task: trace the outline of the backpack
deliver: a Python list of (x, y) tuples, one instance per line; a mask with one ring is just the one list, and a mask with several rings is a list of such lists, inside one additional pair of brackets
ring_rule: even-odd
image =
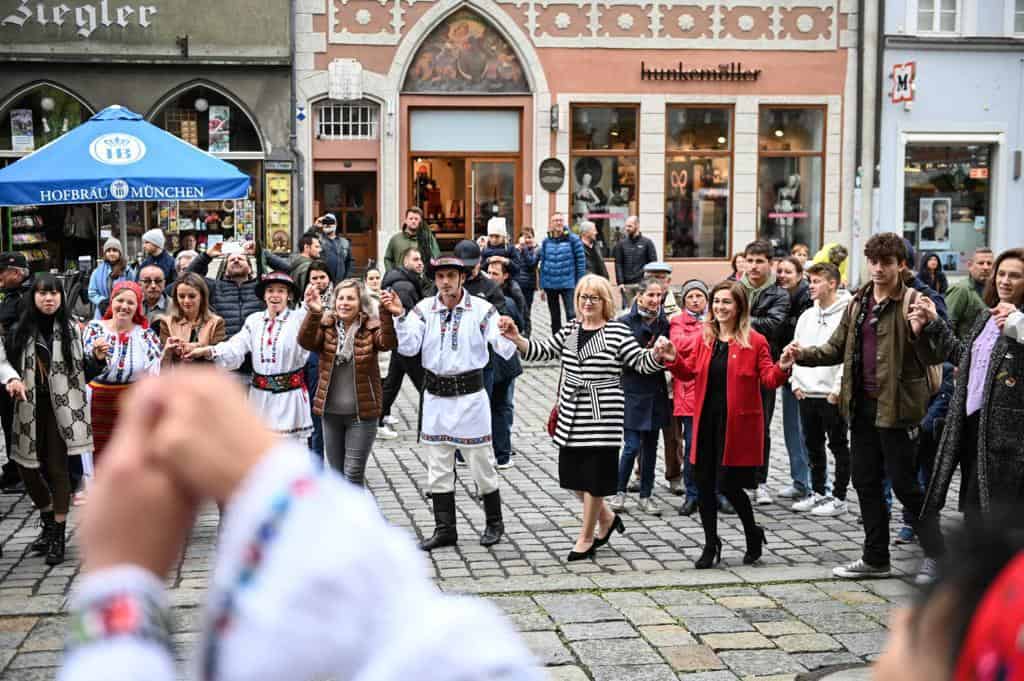
[[(939, 393), (943, 380), (943, 365), (940, 363), (925, 366), (925, 374), (927, 379), (930, 395), (934, 396)], [(910, 308), (921, 294), (918, 290), (908, 288), (908, 295), (903, 296), (902, 309), (903, 318), (908, 319)]]

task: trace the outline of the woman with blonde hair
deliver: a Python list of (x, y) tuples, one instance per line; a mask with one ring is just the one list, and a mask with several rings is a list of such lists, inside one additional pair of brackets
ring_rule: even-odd
[(559, 481), (562, 488), (572, 490), (583, 503), (583, 521), (574, 547), (568, 557), (569, 562), (592, 557), (597, 548), (607, 543), (613, 531), (625, 532), (623, 521), (604, 503), (604, 497), (616, 494), (619, 452), (623, 440), (624, 394), (621, 385), (622, 368), (626, 365), (640, 373), (652, 374), (664, 370), (653, 351), (640, 348), (629, 327), (614, 318), (616, 311), (611, 284), (597, 275), (585, 275), (575, 289), (575, 305), (578, 315), (549, 338), (541, 340), (523, 338), (511, 317), (502, 317), (500, 324), (504, 336), (513, 342), (527, 360), (560, 360), (562, 369), (557, 402), (557, 422), (553, 438), (559, 449)]
[(312, 285), (305, 291), (305, 304), (308, 313), (299, 330), (299, 345), (320, 355), (319, 374), (313, 397), (313, 414), (322, 417), (324, 432), (324, 449), (329, 465), (352, 483), (360, 486), (364, 484), (366, 466), (375, 438), (383, 400), (383, 394), (377, 353), (396, 349), (397, 345), (392, 316), (387, 314), (380, 316), (366, 286), (357, 279), (346, 279), (334, 288), (334, 309), (326, 310), (319, 293)]
[(699, 510), (706, 541), (702, 554), (695, 564), (696, 569), (711, 568), (720, 561), (722, 546), (717, 530), (718, 500), (716, 489), (733, 505), (743, 524), (746, 541), (744, 564), (752, 564), (760, 558), (766, 541), (764, 530), (755, 523), (751, 503), (743, 489), (757, 487), (756, 471), (763, 463), (764, 424), (761, 388), (776, 389), (787, 381), (791, 360), (773, 364), (767, 339), (751, 328), (748, 297), (742, 283), (724, 280), (711, 290), (711, 312), (701, 334), (683, 335), (676, 326), (672, 331), (672, 346), (663, 353), (667, 366), (678, 380), (693, 381), (695, 392), (692, 446), (689, 456), (695, 469), (699, 493)]
[(182, 362), (188, 353), (200, 346), (215, 345), (225, 339), (225, 324), (223, 318), (211, 312), (209, 306), (209, 290), (203, 277), (191, 272), (184, 272), (172, 286), (168, 313), (160, 319), (158, 325), (160, 340), (165, 349), (163, 363), (164, 367)]

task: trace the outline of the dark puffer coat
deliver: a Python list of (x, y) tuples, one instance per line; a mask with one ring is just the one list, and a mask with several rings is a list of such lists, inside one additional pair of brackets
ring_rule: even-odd
[[(247, 317), (252, 313), (262, 311), (265, 307), (265, 303), (256, 293), (258, 279), (252, 278), (240, 284), (226, 279), (215, 279), (207, 277), (206, 282), (210, 290), (210, 306), (216, 314), (224, 319), (226, 336), (230, 338), (241, 330)], [(208, 254), (204, 253), (196, 257), (187, 269), (192, 272), (206, 277), (211, 259)]]

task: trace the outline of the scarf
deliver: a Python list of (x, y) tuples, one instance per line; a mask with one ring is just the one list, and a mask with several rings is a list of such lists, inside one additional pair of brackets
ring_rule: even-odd
[(774, 272), (770, 272), (765, 282), (759, 287), (755, 287), (749, 280), (748, 275), (744, 275), (740, 282), (747, 289), (749, 300), (749, 309), (753, 309), (761, 293), (776, 283), (776, 276)]
[(342, 365), (351, 361), (354, 354), (354, 344), (356, 335), (360, 325), (360, 319), (355, 319), (347, 329), (339, 316), (336, 322), (336, 328), (338, 335), (338, 349), (335, 355), (335, 365)]
[[(93, 447), (91, 416), (87, 401), (82, 340), (73, 328), (70, 340), (63, 337), (64, 329), (54, 324), (52, 337), (51, 360), (49, 371), (49, 396), (45, 392), (40, 395), (50, 399), (59, 431), (66, 445), (68, 456), (79, 455), (92, 451)], [(21, 366), (17, 367), (27, 392), (27, 400), (15, 402), (15, 423), (11, 457), (19, 464), (30, 469), (38, 469), (40, 465), (37, 451), (36, 424), (36, 401), (38, 393), (36, 389), (36, 342), (30, 342), (22, 349)], [(69, 367), (64, 361), (63, 342), (70, 342), (73, 367)]]

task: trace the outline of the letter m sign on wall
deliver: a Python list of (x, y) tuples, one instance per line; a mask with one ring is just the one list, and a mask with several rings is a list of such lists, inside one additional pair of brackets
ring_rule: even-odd
[(916, 62), (908, 62), (901, 64), (894, 64), (890, 78), (892, 79), (891, 99), (892, 103), (909, 102), (913, 102), (914, 98), (916, 69)]

